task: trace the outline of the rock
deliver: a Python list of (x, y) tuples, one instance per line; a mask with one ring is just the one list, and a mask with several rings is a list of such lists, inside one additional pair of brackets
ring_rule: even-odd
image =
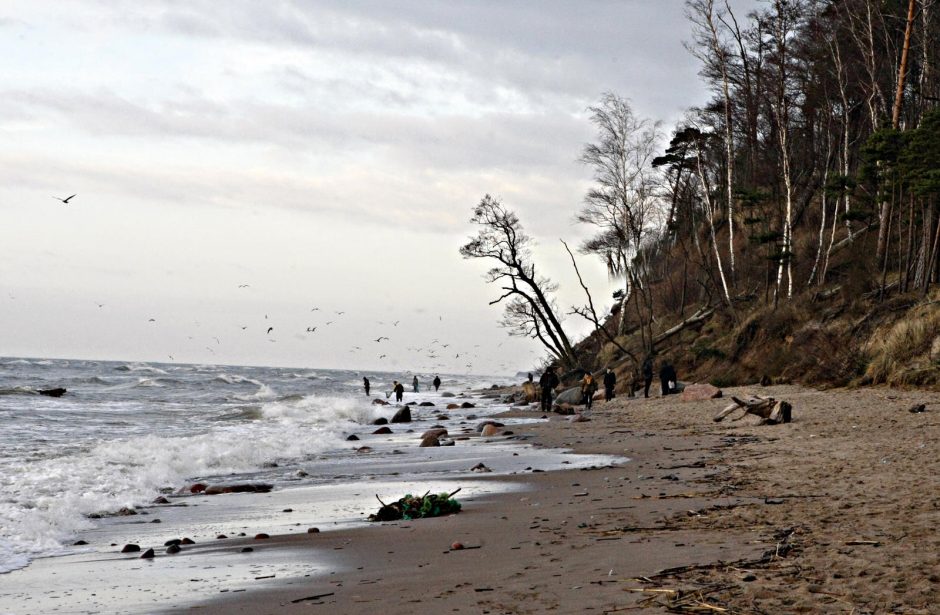
[(586, 417), (579, 413), (568, 418), (568, 421), (573, 423), (584, 422), (590, 421), (591, 419)]
[(491, 425), (495, 427), (504, 427), (504, 424), (493, 420), (486, 420), (479, 423), (474, 427), (477, 432), (481, 432), (487, 425)]
[(54, 397), (60, 397), (68, 391), (64, 388), (54, 388), (52, 389), (41, 389), (37, 391), (40, 395)]
[(245, 553), (253, 552), (254, 549), (251, 547), (243, 547), (240, 552)]
[(581, 405), (582, 401), (582, 395), (580, 387), (572, 387), (565, 390), (555, 398), (555, 402), (560, 405), (570, 404), (571, 405)]
[(319, 528), (315, 527), (312, 527), (307, 529), (307, 533), (309, 534), (314, 533), (318, 533), (320, 532)]
[(481, 462), (470, 468), (470, 471), (479, 472), (491, 472), (493, 471)]
[(85, 541), (83, 540), (79, 540), (73, 543), (74, 546), (80, 546), (89, 544)]
[(191, 493), (195, 494), (204, 492), (208, 486), (202, 483), (195, 483), (185, 489)]
[(281, 511), (284, 513), (292, 513), (293, 511), (293, 509), (291, 508), (286, 508)]
[(372, 452), (372, 448), (368, 446), (363, 446), (356, 449), (356, 452), (362, 454), (368, 453)]
[(557, 404), (553, 406), (553, 410), (556, 414), (565, 415), (575, 415), (576, 411), (575, 407), (569, 404)]
[(374, 398), (371, 403), (374, 405), (379, 405), (384, 406), (389, 405), (389, 401), (383, 400), (379, 398)]
[(922, 403), (921, 404), (917, 404), (911, 407), (909, 410), (910, 413), (922, 413), (926, 411), (926, 405)]
[(127, 507), (123, 507), (117, 511), (116, 516), (131, 516), (139, 514), (135, 509)]
[(499, 428), (491, 424), (489, 424), (484, 426), (481, 432), (481, 436), (486, 437), (490, 437), (495, 436), (499, 434)]
[(181, 543), (181, 539), (172, 539), (165, 542), (164, 545), (165, 546), (179, 545)]
[(301, 478), (309, 476), (309, 475), (306, 471), (302, 470), (298, 470), (296, 474), (296, 476)]
[[(476, 414), (471, 414), (473, 413), (469, 414), (466, 417), (467, 420), (475, 420), (478, 418)], [(442, 421), (445, 417), (445, 415), (442, 415)]]
[(448, 430), (442, 427), (440, 428), (433, 428), (423, 433), (422, 438), (426, 438), (430, 436), (440, 438), (448, 435)]
[(181, 551), (181, 547), (179, 545), (175, 544), (170, 546), (166, 549), (166, 553), (169, 554), (175, 554), (180, 552)]
[(151, 559), (155, 557), (154, 549), (150, 548), (148, 550), (143, 553), (140, 557), (142, 559)]
[(371, 423), (374, 425), (384, 425), (388, 424), (389, 420), (383, 417), (381, 417), (376, 419)]
[(415, 404), (417, 402), (413, 401), (409, 401), (404, 403), (405, 406), (410, 406)]
[(132, 544), (128, 543), (122, 548), (121, 553), (127, 553), (138, 552), (141, 550), (138, 544)]
[(707, 383), (701, 384), (688, 384), (683, 390), (680, 395), (681, 401), (698, 401), (710, 399), (721, 398), (723, 393), (719, 388)]
[(227, 535), (222, 534), (218, 534), (220, 535), (217, 535), (217, 539), (226, 539), (228, 538)]
[(170, 504), (169, 500), (162, 496), (160, 496), (155, 499), (154, 499), (152, 503), (155, 504)]
[(256, 540), (269, 539), (270, 537), (268, 534), (264, 533), (259, 533), (255, 535), (254, 539)]
[(156, 518), (152, 520), (151, 519), (150, 523), (161, 523), (161, 520), (158, 518)]
[(442, 394), (441, 392), (441, 397), (448, 398), (456, 397), (455, 396), (455, 394), (451, 392), (443, 392)]
[(460, 404), (460, 408), (465, 409), (475, 408), (476, 407), (474, 403), (468, 402), (464, 402)]
[(460, 542), (453, 542), (451, 546), (451, 550), (460, 550), (464, 549), (464, 545)]
[(359, 437), (354, 434), (350, 434), (346, 439), (346, 441), (358, 441), (359, 439)]
[(393, 433), (391, 429), (386, 426), (384, 426), (372, 432), (375, 435), (380, 435), (389, 434)]
[(434, 436), (429, 436), (422, 439), (418, 447), (437, 447), (441, 446), (440, 442), (438, 438)]
[(271, 491), (273, 485), (260, 483), (257, 484), (251, 483), (245, 484), (225, 485), (215, 486), (211, 486), (205, 489), (204, 493), (207, 495), (214, 495), (232, 493), (266, 493)]
[(450, 439), (443, 439), (445, 440), (440, 440), (440, 446), (455, 446), (455, 441)]
[(449, 415), (443, 414), (437, 416), (438, 420), (448, 420), (450, 419)]
[(773, 383), (770, 377), (766, 375), (763, 375), (758, 383), (762, 386), (769, 386)]
[(419, 404), (418, 405), (422, 407), (432, 407), (436, 405), (434, 403), (429, 401), (424, 401), (426, 402), (422, 402)]
[(195, 541), (187, 537), (184, 537), (180, 542), (181, 545), (191, 545), (195, 544)]
[(404, 423), (411, 422), (412, 418), (410, 409), (407, 405), (397, 411), (390, 421), (392, 423)]
[(451, 403), (446, 406), (446, 409), (451, 410), (460, 408), (460, 405), (455, 403)]

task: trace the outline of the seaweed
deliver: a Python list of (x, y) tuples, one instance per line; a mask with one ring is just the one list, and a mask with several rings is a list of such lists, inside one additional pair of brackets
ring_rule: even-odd
[(407, 520), (430, 517), (435, 517), (458, 513), (461, 509), (461, 503), (452, 497), (462, 489), (458, 488), (455, 492), (449, 493), (431, 494), (430, 490), (422, 496), (413, 496), (409, 494), (390, 504), (386, 504), (376, 494), (376, 498), (382, 506), (375, 514), (371, 514), (368, 518), (371, 521), (384, 521)]

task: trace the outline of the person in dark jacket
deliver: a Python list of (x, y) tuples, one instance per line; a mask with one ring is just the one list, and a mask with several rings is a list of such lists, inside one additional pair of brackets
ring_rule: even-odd
[(400, 383), (398, 381), (394, 381), (394, 385), (393, 389), (394, 395), (395, 393), (396, 402), (400, 402), (403, 400), (404, 386)]
[(674, 367), (668, 362), (665, 361), (660, 371), (660, 375), (662, 395), (666, 395), (675, 393), (675, 386), (677, 383), (677, 376)]
[(593, 399), (597, 389), (597, 384), (592, 374), (588, 372), (585, 375), (581, 383), (582, 401), (588, 410), (592, 409)]
[(614, 390), (616, 383), (616, 376), (612, 369), (608, 367), (603, 377), (603, 381), (605, 392), (605, 401), (610, 402), (614, 397)]
[(363, 377), (363, 384), (366, 396), (367, 395), (368, 396), (370, 392), (370, 382), (368, 378), (367, 377)]
[(543, 411), (551, 411), (552, 403), (552, 392), (557, 387), (560, 382), (557, 376), (553, 370), (549, 369), (542, 374), (539, 383), (541, 391), (540, 397), (541, 399), (541, 407)]
[(440, 385), (441, 385), (441, 381), (439, 377), (437, 376), (436, 375), (433, 381), (433, 385), (436, 392), (438, 390)]
[(419, 381), (417, 376), (415, 375), (413, 379), (413, 383), (412, 384), (414, 393), (418, 393), (419, 391)]
[(648, 355), (645, 359), (642, 365), (642, 374), (644, 381), (644, 397), (649, 398), (649, 390), (651, 386), (653, 378), (653, 360), (651, 355)]

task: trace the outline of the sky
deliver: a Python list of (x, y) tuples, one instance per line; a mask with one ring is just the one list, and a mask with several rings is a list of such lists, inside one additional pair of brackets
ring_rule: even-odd
[[(558, 305), (563, 313), (586, 301), (559, 238), (576, 245), (591, 232), (574, 221), (592, 177), (577, 157), (594, 135), (586, 110), (607, 90), (629, 99), (638, 115), (673, 126), (688, 108), (707, 101), (697, 62), (682, 45), (691, 35), (682, 0), (412, 0), (267, 0), (127, 0), (1, 0), (0, 16), (0, 355), (508, 375), (534, 367), (546, 354), (536, 341), (510, 337), (499, 325), (502, 307), (487, 305), (500, 294), (481, 279), (487, 264), (462, 259), (457, 250), (474, 232), (468, 217), (485, 193), (494, 195), (516, 212), (537, 243), (534, 257), (540, 269), (559, 284)], [(596, 301), (609, 308), (615, 287), (596, 258), (579, 256), (579, 265)], [(578, 316), (566, 316), (566, 328), (575, 340), (589, 333), (592, 326)], [(742, 0), (731, 4), (742, 14), (756, 3)]]

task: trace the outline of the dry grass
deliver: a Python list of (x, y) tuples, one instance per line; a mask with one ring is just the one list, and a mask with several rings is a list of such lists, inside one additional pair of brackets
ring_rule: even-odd
[(902, 318), (891, 325), (877, 329), (865, 349), (869, 359), (865, 374), (865, 381), (873, 384), (906, 385), (931, 384), (940, 380), (940, 365), (931, 360), (931, 347), (940, 335), (940, 307), (934, 304), (914, 307)]

